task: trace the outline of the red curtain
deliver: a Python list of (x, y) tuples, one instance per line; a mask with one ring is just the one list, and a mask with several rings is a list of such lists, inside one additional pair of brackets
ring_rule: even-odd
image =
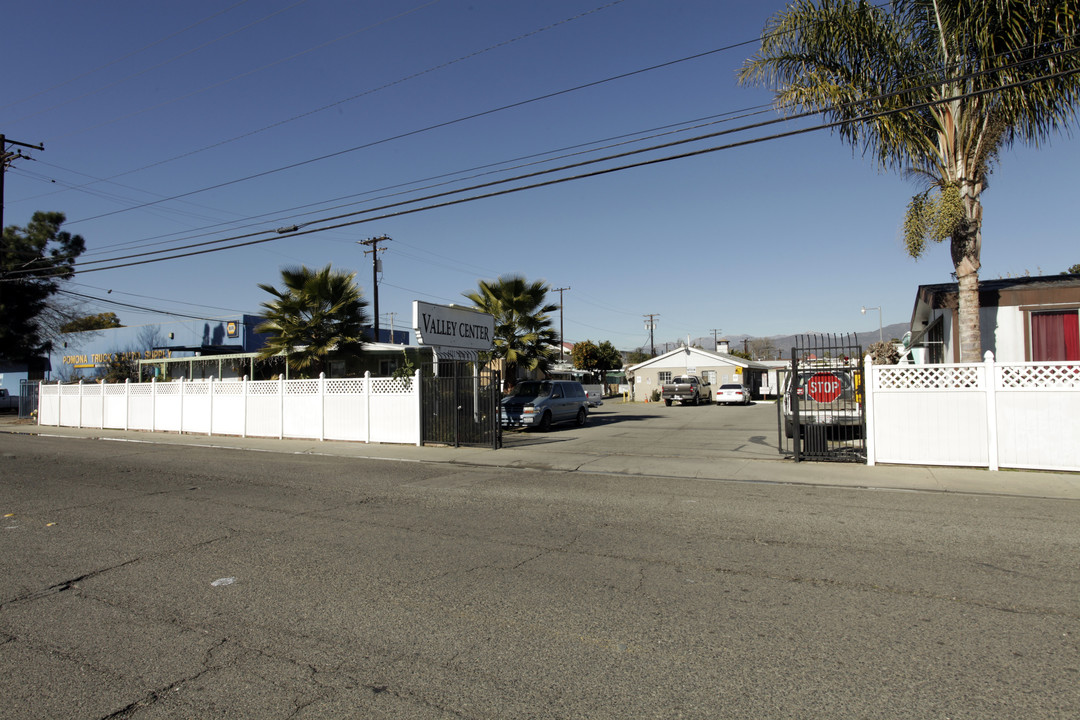
[(1034, 312), (1031, 317), (1032, 339), (1032, 361), (1080, 361), (1080, 315), (1075, 311), (1064, 311), (1060, 312)]

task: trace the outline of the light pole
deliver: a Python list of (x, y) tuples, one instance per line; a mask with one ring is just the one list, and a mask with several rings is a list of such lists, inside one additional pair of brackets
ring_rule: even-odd
[(865, 315), (868, 310), (877, 310), (879, 314), (879, 342), (883, 342), (882, 317), (882, 311), (880, 306), (876, 307), (869, 307), (863, 306), (861, 309), (861, 313)]

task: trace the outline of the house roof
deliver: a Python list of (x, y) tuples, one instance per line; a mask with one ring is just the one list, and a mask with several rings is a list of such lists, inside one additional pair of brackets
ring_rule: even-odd
[(689, 347), (685, 345), (627, 368), (626, 372), (635, 372), (650, 367), (671, 367), (673, 359), (681, 360), (684, 355), (687, 367), (699, 365), (708, 365), (721, 363), (756, 370), (767, 370), (768, 366), (761, 363), (746, 360), (730, 354), (706, 350), (694, 347)]
[[(1003, 278), (979, 281), (979, 307), (993, 307), (1011, 305), (1030, 301), (1036, 297), (1048, 297), (1064, 291), (1071, 296), (1080, 295), (1080, 274), (1062, 274), (1062, 275)], [(918, 330), (915, 326), (926, 322), (931, 309), (955, 309), (958, 305), (958, 283), (949, 283), (922, 285), (918, 287), (911, 320), (912, 333)]]

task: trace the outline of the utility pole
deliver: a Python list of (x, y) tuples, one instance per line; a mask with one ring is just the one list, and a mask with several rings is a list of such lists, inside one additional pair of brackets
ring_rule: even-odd
[(555, 288), (554, 291), (559, 292), (560, 296), (559, 308), (560, 310), (560, 331), (559, 335), (560, 343), (560, 363), (564, 363), (564, 346), (563, 323), (563, 292), (571, 289), (569, 286), (564, 288)]
[(645, 322), (645, 328), (649, 330), (650, 350), (651, 356), (655, 356), (654, 332), (653, 332), (657, 324), (655, 318), (659, 317), (659, 314), (647, 314), (642, 317), (647, 318)]
[(394, 336), (394, 322), (397, 312), (389, 312), (388, 314), (390, 321), (390, 343), (395, 345)]
[[(4, 276), (7, 257), (7, 253), (2, 234), (4, 226), (4, 178), (7, 167), (16, 159), (30, 159), (29, 156), (22, 154), (22, 147), (44, 151), (44, 144), (34, 145), (8, 139), (4, 134), (0, 134), (0, 277)], [(13, 152), (8, 151), (8, 145), (20, 146), (20, 149)], [(0, 298), (2, 298), (4, 284), (0, 282)]]
[(379, 342), (379, 332), (380, 328), (378, 290), (378, 270), (379, 266), (378, 257), (378, 252), (386, 250), (377, 246), (381, 242), (388, 242), (392, 240), (386, 235), (365, 240), (357, 241), (360, 244), (372, 248), (364, 251), (364, 255), (372, 254), (373, 300), (373, 318), (374, 336), (375, 342)]
[(718, 334), (722, 329), (711, 329), (710, 332), (712, 332), (714, 337), (714, 351), (716, 351), (718, 346)]

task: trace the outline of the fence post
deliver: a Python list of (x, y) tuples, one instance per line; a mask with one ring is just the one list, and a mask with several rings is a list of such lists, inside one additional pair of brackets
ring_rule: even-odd
[(996, 408), (996, 400), (997, 386), (994, 353), (988, 350), (984, 356), (984, 378), (986, 394), (987, 434), (989, 470), (994, 471), (999, 471), (998, 428), (998, 424)]
[(242, 432), (241, 437), (247, 438), (247, 424), (248, 402), (248, 376), (242, 376), (242, 411), (241, 415), (242, 421)]
[(83, 381), (81, 378), (78, 383), (78, 408), (77, 427), (81, 429), (83, 426), (82, 416), (83, 412)]
[(100, 383), (101, 393), (101, 411), (100, 426), (103, 430), (105, 427), (105, 415), (106, 417), (105, 408), (106, 398), (105, 387), (106, 383), (103, 379)]
[(371, 414), (372, 392), (372, 384), (370, 371), (365, 371), (363, 388), (364, 386), (365, 426), (365, 443), (370, 443), (371, 439)]
[(156, 403), (157, 389), (156, 376), (151, 378), (151, 397), (152, 401), (151, 406), (151, 432), (156, 432)]
[(864, 405), (866, 422), (865, 427), (865, 438), (867, 466), (874, 466), (876, 462), (876, 445), (875, 438), (876, 426), (874, 412), (874, 401), (873, 390), (875, 383), (874, 372), (876, 372), (871, 355), (867, 354), (864, 359), (863, 380)]
[(179, 413), (179, 434), (183, 434), (184, 428), (184, 411), (185, 397), (184, 376), (181, 375), (179, 379), (180, 408)]
[(130, 430), (130, 378), (125, 378), (125, 396), (124, 431)]
[(209, 378), (209, 386), (208, 390), (209, 394), (209, 405), (208, 438), (213, 436), (214, 402), (214, 394), (215, 390), (214, 385), (214, 377), (212, 374)]
[(320, 372), (318, 383), (320, 404), (320, 426), (319, 441), (325, 441), (325, 426), (326, 404), (325, 400), (326, 388), (326, 380), (324, 372)]
[(414, 401), (416, 412), (416, 421), (415, 425), (416, 433), (416, 447), (422, 446), (423, 437), (422, 428), (422, 422), (421, 373), (419, 367), (414, 373), (413, 384)]
[(285, 388), (283, 376), (279, 375), (278, 383), (279, 397), (279, 439), (284, 439), (284, 418), (285, 414), (284, 409), (284, 390)]

